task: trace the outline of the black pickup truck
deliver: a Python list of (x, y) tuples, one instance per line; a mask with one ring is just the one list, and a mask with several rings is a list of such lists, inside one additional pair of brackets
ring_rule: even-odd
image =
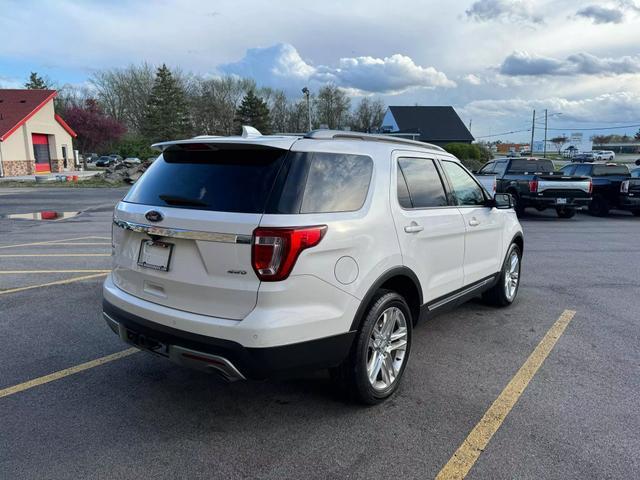
[(589, 205), (589, 213), (595, 216), (606, 216), (611, 209), (627, 210), (632, 212), (635, 216), (640, 216), (640, 178), (633, 178), (627, 166), (613, 163), (600, 163), (582, 164), (572, 163), (562, 167), (561, 172), (566, 175), (585, 175), (591, 177), (593, 186), (592, 201)]
[(496, 181), (496, 193), (509, 193), (513, 196), (517, 215), (522, 215), (526, 207), (533, 207), (540, 211), (550, 208), (554, 208), (560, 218), (570, 218), (574, 216), (577, 207), (588, 205), (591, 200), (591, 179), (587, 176), (573, 176), (554, 171), (554, 165), (550, 159), (533, 158), (497, 158), (484, 165), (476, 175), (480, 177), (484, 175), (495, 175)]

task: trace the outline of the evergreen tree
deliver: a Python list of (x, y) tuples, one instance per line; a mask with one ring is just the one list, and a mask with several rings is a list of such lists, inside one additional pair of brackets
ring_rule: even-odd
[(49, 87), (48, 82), (36, 73), (38, 72), (31, 72), (28, 82), (24, 84), (25, 88), (34, 90), (39, 89), (48, 89)]
[(157, 71), (152, 90), (146, 106), (141, 128), (142, 134), (152, 142), (173, 140), (191, 135), (191, 129), (187, 96), (184, 88), (172, 74), (169, 68), (164, 63)]
[(235, 121), (238, 133), (241, 129), (241, 126), (246, 125), (251, 126), (257, 129), (264, 134), (271, 133), (270, 116), (269, 108), (262, 98), (256, 96), (253, 90), (249, 90), (242, 100), (241, 105), (237, 108)]

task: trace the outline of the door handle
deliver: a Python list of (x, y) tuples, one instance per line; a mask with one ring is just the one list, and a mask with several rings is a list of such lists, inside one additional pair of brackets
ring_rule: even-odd
[(479, 221), (474, 217), (469, 220), (468, 224), (473, 227), (480, 225), (480, 221)]
[(423, 226), (419, 225), (415, 222), (413, 222), (409, 225), (404, 227), (404, 231), (407, 233), (416, 233), (421, 232), (424, 228)]

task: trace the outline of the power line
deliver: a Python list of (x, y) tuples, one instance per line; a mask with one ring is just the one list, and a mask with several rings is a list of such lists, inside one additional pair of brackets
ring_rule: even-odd
[(633, 125), (629, 125), (610, 127), (604, 127), (582, 128), (567, 127), (561, 128), (548, 128), (548, 130), (554, 130), (558, 131), (567, 130), (586, 131), (599, 130), (613, 130), (618, 129), (631, 128), (640, 127), (640, 124), (635, 124)]
[(529, 127), (528, 129), (518, 130), (489, 135), (479, 136), (475, 137), (476, 139), (483, 138), (488, 138), (498, 136), (524, 132), (530, 132), (531, 130)]

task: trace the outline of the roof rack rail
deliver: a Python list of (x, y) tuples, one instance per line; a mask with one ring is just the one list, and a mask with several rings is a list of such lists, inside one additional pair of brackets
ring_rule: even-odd
[(337, 139), (349, 140), (378, 141), (406, 145), (417, 146), (442, 152), (446, 152), (443, 148), (433, 144), (388, 135), (378, 134), (372, 134), (347, 131), (320, 129), (322, 130), (314, 130), (304, 135), (304, 138), (311, 139), (328, 140)]

